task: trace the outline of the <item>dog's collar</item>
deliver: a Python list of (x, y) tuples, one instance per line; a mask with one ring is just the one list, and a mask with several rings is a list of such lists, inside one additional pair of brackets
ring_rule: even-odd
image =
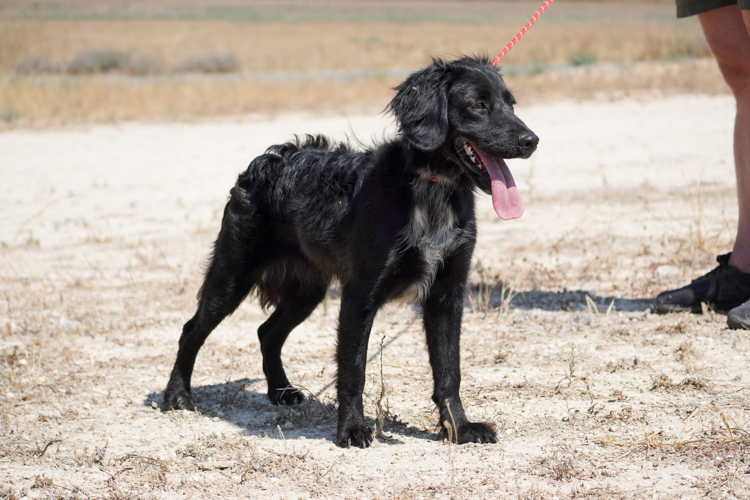
[(439, 185), (440, 182), (437, 177), (428, 175), (421, 171), (422, 170), (417, 170), (416, 173), (425, 179), (431, 181), (429, 182), (438, 183)]

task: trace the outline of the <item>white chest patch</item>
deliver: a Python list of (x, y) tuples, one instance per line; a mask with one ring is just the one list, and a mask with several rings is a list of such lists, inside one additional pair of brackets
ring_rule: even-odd
[(423, 303), (427, 297), (445, 256), (456, 243), (457, 239), (456, 217), (450, 206), (444, 206), (438, 211), (430, 212), (425, 206), (417, 204), (413, 210), (409, 224), (404, 230), (403, 241), (406, 249), (416, 247), (420, 252), (426, 267), (426, 271), (418, 282), (411, 286), (403, 298), (412, 301)]

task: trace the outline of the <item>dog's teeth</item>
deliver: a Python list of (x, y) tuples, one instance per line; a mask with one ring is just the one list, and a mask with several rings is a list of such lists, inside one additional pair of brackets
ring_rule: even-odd
[(466, 155), (471, 161), (473, 163), (478, 166), (483, 170), (485, 170), (484, 166), (481, 163), (475, 156), (475, 152), (471, 146), (466, 142), (462, 142), (463, 150)]

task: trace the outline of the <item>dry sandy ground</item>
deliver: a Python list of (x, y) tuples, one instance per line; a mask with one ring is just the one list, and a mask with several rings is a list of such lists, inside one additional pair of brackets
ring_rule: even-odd
[(511, 162), (527, 206), (523, 219), (499, 222), (485, 196), (479, 198), (480, 237), (463, 331), (463, 397), (470, 417), (497, 423), (499, 444), (453, 446), (438, 438), (431, 395), (431, 378), (417, 312), (404, 305), (389, 306), (379, 315), (371, 337), (365, 412), (373, 421), (379, 405), (385, 415), (385, 435), (367, 450), (334, 447), (335, 401), (332, 389), (337, 300), (336, 293), (293, 333), (284, 351), (288, 374), (312, 397), (297, 409), (269, 405), (255, 331), (264, 316), (255, 302), (248, 301), (213, 333), (199, 356), (193, 383), (201, 413), (163, 412), (157, 408), (171, 368), (182, 323), (192, 315), (204, 260), (218, 227), (223, 204), (238, 172), (269, 144), (287, 140), (293, 133), (322, 132), (341, 137), (347, 131), (365, 142), (382, 137), (390, 122), (380, 116), (247, 118), (195, 124), (128, 124), (64, 130), (2, 132), (0, 141), (0, 498), (698, 498), (750, 497), (748, 376), (750, 343), (747, 332), (726, 330), (724, 317), (717, 314), (656, 316), (648, 312), (649, 300), (659, 290), (684, 283), (712, 267), (715, 254), (728, 249), (735, 218), (731, 139), (733, 104), (729, 97), (678, 96), (619, 101), (561, 102), (538, 107), (518, 106), (518, 113), (542, 139), (532, 160)]

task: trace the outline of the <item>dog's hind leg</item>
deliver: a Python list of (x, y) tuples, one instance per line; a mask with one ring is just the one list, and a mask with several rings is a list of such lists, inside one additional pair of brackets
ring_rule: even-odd
[(445, 430), (450, 440), (459, 444), (471, 442), (482, 443), (496, 443), (497, 439), (493, 424), (470, 422), (466, 416), (459, 394), (461, 380), (460, 367), (460, 333), (465, 294), (465, 286), (471, 255), (470, 249), (445, 260), (444, 267), (438, 275), (423, 306), (423, 318), (434, 381), (433, 399), (439, 410), (441, 427)]
[(258, 336), (260, 341), (263, 358), (263, 368), (268, 384), (268, 396), (273, 403), (287, 405), (300, 403), (305, 400), (303, 394), (297, 389), (291, 386), (285, 373), (280, 356), (283, 345), (291, 331), (308, 317), (319, 303), (324, 299), (327, 288), (327, 282), (322, 282), (313, 287), (309, 287), (303, 292), (298, 289), (293, 293), (287, 292), (282, 295), (280, 302), (268, 320), (258, 328)]
[(253, 243), (258, 233), (252, 207), (238, 194), (233, 190), (233, 195), (225, 209), (221, 230), (214, 247), (213, 256), (199, 296), (199, 303), (196, 315), (185, 324), (179, 342), (179, 351), (164, 396), (164, 408), (196, 410), (190, 389), (190, 382), (197, 354), (208, 336), (219, 323), (236, 309), (248, 294), (258, 279), (263, 260), (261, 246)]

